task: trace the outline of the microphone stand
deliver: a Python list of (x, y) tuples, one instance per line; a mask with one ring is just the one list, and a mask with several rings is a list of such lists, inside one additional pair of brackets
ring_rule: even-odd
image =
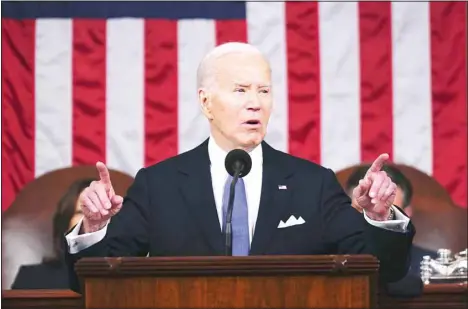
[(228, 206), (226, 215), (225, 236), (225, 245), (226, 243), (225, 252), (225, 256), (232, 256), (232, 220), (233, 204), (235, 196), (235, 186), (238, 180), (240, 173), (243, 168), (243, 164), (238, 161), (234, 162), (234, 175), (230, 187)]

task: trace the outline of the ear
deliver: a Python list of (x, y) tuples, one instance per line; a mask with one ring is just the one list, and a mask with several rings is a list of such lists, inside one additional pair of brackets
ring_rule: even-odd
[(213, 120), (213, 117), (211, 109), (212, 105), (211, 104), (211, 95), (209, 91), (208, 91), (204, 88), (200, 88), (198, 91), (198, 96), (200, 107), (203, 113), (209, 120)]

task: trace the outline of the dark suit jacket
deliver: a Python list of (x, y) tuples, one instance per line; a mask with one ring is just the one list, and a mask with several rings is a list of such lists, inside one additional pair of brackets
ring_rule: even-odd
[(67, 266), (63, 260), (62, 261), (41, 263), (42, 264), (26, 265), (21, 266), (13, 283), (11, 289), (70, 289), (69, 283), (70, 283), (68, 276)]
[[(263, 180), (259, 213), (249, 255), (301, 255), (324, 254), (374, 254), (380, 261), (380, 278), (385, 281), (399, 280), (408, 271), (410, 248), (415, 231), (411, 222), (406, 233), (393, 232), (372, 226), (366, 222), (362, 214), (356, 211), (331, 170), (273, 149), (263, 141)], [(110, 256), (145, 256), (149, 252), (150, 256), (207, 256), (224, 255), (224, 240), (219, 223), (212, 188), (208, 150), (208, 140), (194, 149), (139, 171), (127, 193), (121, 211), (113, 217), (108, 227), (106, 237), (100, 242), (74, 255), (67, 254), (72, 280), (72, 288), (78, 292), (78, 287), (72, 264), (81, 257)], [(281, 220), (286, 221), (291, 215), (302, 216), (306, 224), (280, 229), (276, 228)], [(278, 190), (278, 185), (286, 185), (288, 190)]]
[(385, 288), (388, 295), (399, 297), (414, 297), (419, 296), (423, 293), (424, 287), (420, 272), (420, 264), (424, 256), (428, 255), (432, 258), (437, 258), (437, 253), (421, 247), (414, 245), (411, 248), (411, 257), (410, 268), (406, 276), (399, 280), (385, 285)]
[(423, 259), (423, 257), (427, 255), (434, 259), (435, 258), (437, 258), (437, 253), (433, 251), (420, 247), (414, 244), (411, 248), (411, 259), (409, 272), (415, 275), (420, 276), (420, 264)]

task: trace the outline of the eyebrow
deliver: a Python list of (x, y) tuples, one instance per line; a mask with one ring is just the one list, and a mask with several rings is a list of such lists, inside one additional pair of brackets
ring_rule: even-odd
[[(243, 83), (235, 82), (234, 84), (237, 86), (246, 87), (250, 86), (252, 84), (250, 83)], [(267, 87), (268, 87), (268, 88), (272, 86), (268, 84), (259, 84), (261, 85), (257, 85), (262, 88)]]

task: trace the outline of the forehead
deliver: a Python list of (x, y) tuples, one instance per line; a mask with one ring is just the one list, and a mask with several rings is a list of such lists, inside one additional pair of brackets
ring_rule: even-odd
[(238, 53), (232, 53), (220, 57), (216, 62), (216, 78), (219, 83), (238, 83), (261, 84), (270, 84), (271, 76), (271, 71), (268, 63), (260, 54)]

